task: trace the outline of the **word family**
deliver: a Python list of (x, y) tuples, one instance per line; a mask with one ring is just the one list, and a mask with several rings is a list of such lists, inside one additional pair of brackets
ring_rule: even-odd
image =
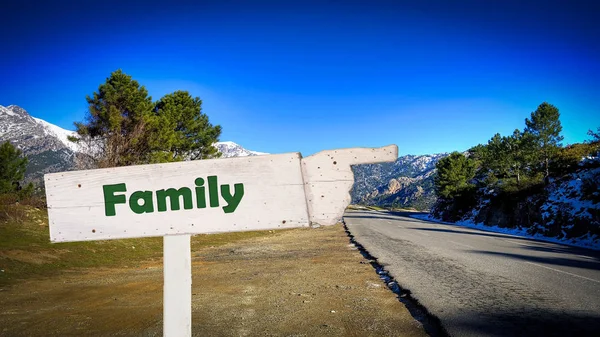
[(162, 189), (154, 191), (145, 190), (143, 191), (134, 191), (130, 194), (126, 194), (127, 190), (126, 183), (122, 183), (107, 185), (103, 185), (105, 212), (105, 216), (116, 216), (117, 212), (116, 204), (128, 204), (131, 211), (137, 214), (172, 211), (179, 211), (183, 203), (183, 209), (187, 210), (195, 208), (202, 209), (207, 207), (207, 196), (208, 198), (208, 206), (212, 208), (220, 207), (220, 199), (221, 197), (227, 205), (222, 206), (224, 213), (233, 213), (239, 205), (244, 194), (244, 185), (240, 183), (234, 185), (233, 195), (229, 184), (219, 185), (217, 176), (207, 176), (207, 188), (205, 185), (205, 179), (201, 178), (196, 178), (194, 182), (195, 186), (192, 188), (186, 187)]

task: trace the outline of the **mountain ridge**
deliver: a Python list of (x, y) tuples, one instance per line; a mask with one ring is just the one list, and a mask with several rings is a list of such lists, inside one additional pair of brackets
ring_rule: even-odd
[(433, 181), (434, 175), (436, 171), (435, 166), (438, 161), (448, 155), (447, 152), (429, 155), (407, 155), (401, 156), (395, 161), (391, 163), (384, 163), (357, 165), (353, 167), (355, 182), (351, 192), (353, 204), (384, 207), (413, 208), (420, 210), (429, 210), (433, 205), (436, 199)]

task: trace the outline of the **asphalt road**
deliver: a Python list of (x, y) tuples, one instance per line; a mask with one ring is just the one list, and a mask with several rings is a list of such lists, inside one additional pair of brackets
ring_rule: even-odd
[(344, 218), (348, 228), (355, 238), (396, 280), (402, 288), (407, 289), (430, 313), (439, 318), (446, 331), (453, 336), (600, 336), (600, 252), (596, 251), (531, 240), (524, 238), (413, 219), (401, 214), (394, 214), (370, 211), (348, 211)]

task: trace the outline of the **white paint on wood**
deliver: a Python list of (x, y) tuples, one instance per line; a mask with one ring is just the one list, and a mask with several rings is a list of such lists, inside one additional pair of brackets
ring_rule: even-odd
[(190, 235), (168, 235), (163, 238), (164, 262), (163, 318), (163, 335), (167, 337), (186, 337), (191, 336), (191, 286), (192, 282), (191, 273), (191, 262)]
[[(186, 234), (226, 232), (300, 227), (309, 225), (301, 170), (299, 153), (224, 159), (206, 160), (56, 173), (45, 175), (51, 241), (56, 242), (111, 239)], [(225, 204), (221, 197), (220, 207), (210, 208), (208, 199), (206, 208), (181, 209), (177, 211), (156, 212), (156, 205), (153, 213), (135, 214), (127, 204), (116, 204), (116, 216), (105, 216), (103, 185), (126, 183), (128, 200), (133, 191), (155, 191), (163, 189), (188, 187), (194, 191), (195, 179), (199, 176), (206, 181), (208, 176), (218, 176), (218, 184), (229, 184), (232, 191), (235, 183), (244, 183), (244, 195), (236, 210), (232, 213), (225, 213), (221, 206)]]
[[(211, 233), (300, 227), (309, 226), (311, 222), (327, 225), (331, 225), (339, 221), (350, 200), (349, 192), (354, 181), (351, 165), (396, 160), (398, 147), (392, 145), (381, 148), (358, 148), (324, 151), (302, 159), (299, 153), (171, 163), (45, 174), (51, 241), (56, 242), (98, 240), (186, 234)], [(244, 184), (244, 194), (235, 211), (227, 213), (223, 207), (227, 203), (219, 186), (214, 194), (219, 196), (219, 207), (210, 207), (210, 191), (208, 180), (210, 176), (217, 176), (218, 185), (227, 185), (229, 193), (234, 193), (236, 184)], [(192, 194), (193, 208), (173, 210), (167, 197), (167, 210), (158, 212), (158, 190), (190, 188)], [(125, 183), (127, 191), (115, 193), (126, 198), (125, 203), (115, 205), (115, 215), (107, 215), (105, 208), (105, 193), (102, 186)], [(132, 195), (136, 190), (151, 194), (152, 211), (140, 214), (135, 213), (129, 203)], [(196, 178), (204, 178), (205, 206), (196, 205)]]
[(398, 149), (395, 144), (379, 148), (355, 148), (324, 151), (302, 159), (302, 165), (308, 209), (310, 216), (310, 221), (324, 225), (332, 225), (337, 223), (341, 218), (345, 209), (351, 201), (350, 191), (354, 182), (354, 176), (351, 165), (381, 162), (390, 162), (396, 160), (398, 156)]

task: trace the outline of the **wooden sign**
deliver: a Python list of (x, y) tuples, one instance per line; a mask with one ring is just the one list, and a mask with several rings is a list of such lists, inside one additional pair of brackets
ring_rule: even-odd
[(345, 149), (321, 152), (303, 159), (299, 153), (294, 153), (135, 166), (46, 174), (45, 180), (50, 226), (50, 239), (54, 242), (97, 240), (173, 235), (273, 229), (309, 226), (311, 222), (327, 225), (336, 224), (350, 200), (349, 191), (354, 181), (350, 165), (368, 162), (396, 160), (397, 146), (376, 149)]
[(209, 233), (309, 226), (298, 152), (288, 154), (193, 161), (47, 174), (45, 180), (50, 222), (50, 238), (56, 242), (129, 238), (183, 234)]
[(315, 224), (330, 225), (338, 222), (350, 201), (349, 192), (354, 181), (351, 165), (369, 163), (395, 161), (398, 155), (397, 146), (392, 145), (381, 148), (357, 148), (326, 151), (304, 158), (298, 153), (294, 153), (135, 166), (46, 174), (45, 179), (51, 242), (62, 242), (164, 236), (164, 336), (191, 336), (191, 267), (190, 234), (305, 227)]

